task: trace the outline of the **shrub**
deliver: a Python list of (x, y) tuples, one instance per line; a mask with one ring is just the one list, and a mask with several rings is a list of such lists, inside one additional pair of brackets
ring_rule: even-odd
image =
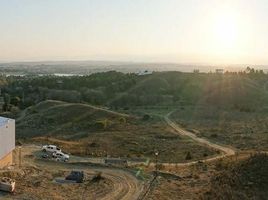
[(150, 119), (150, 115), (146, 114), (145, 114), (142, 119), (145, 121), (149, 120)]
[(125, 124), (126, 122), (126, 118), (125, 117), (121, 117), (120, 119), (119, 117), (119, 121), (121, 124)]
[(215, 138), (219, 136), (215, 133), (214, 133), (209, 136)]
[(207, 153), (203, 153), (203, 157), (207, 157), (209, 155)]
[(97, 182), (101, 180), (102, 178), (103, 180), (102, 173), (103, 172), (98, 172), (92, 179), (93, 182)]
[(187, 152), (186, 155), (185, 160), (191, 160), (192, 158), (191, 152)]

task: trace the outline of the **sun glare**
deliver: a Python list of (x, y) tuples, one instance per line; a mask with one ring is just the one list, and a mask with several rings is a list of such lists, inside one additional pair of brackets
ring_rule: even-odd
[(218, 44), (222, 47), (227, 48), (231, 48), (235, 46), (238, 38), (238, 25), (236, 21), (236, 19), (231, 16), (227, 15), (222, 15), (224, 16), (220, 16), (218, 20), (217, 18), (217, 22), (215, 26), (215, 36)]
[(212, 19), (209, 30), (211, 31), (210, 34), (211, 48), (212, 46), (213, 53), (222, 54), (233, 54), (239, 52), (241, 48), (239, 40), (243, 37), (241, 28), (242, 29), (240, 21), (238, 16), (233, 12), (224, 10), (223, 12), (215, 14), (215, 15)]

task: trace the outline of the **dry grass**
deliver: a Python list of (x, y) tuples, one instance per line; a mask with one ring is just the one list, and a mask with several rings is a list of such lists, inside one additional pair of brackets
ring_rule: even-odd
[(37, 142), (44, 144), (55, 144), (59, 146), (64, 150), (72, 154), (101, 157), (108, 155), (114, 157), (138, 157), (154, 159), (154, 154), (155, 150), (160, 151), (159, 158), (160, 162), (185, 162), (185, 157), (189, 151), (192, 156), (192, 160), (198, 160), (216, 153), (212, 150), (201, 146), (190, 140), (186, 137), (181, 137), (174, 133), (172, 131), (166, 123), (158, 119), (144, 121), (143, 119), (132, 116), (128, 116), (99, 109), (82, 104), (72, 104), (61, 102), (49, 101), (45, 101), (29, 109), (24, 117), (18, 122), (17, 127), (18, 138), (24, 139), (28, 141), (32, 138)]
[(186, 200), (184, 199), (203, 200), (230, 200), (228, 199), (237, 200), (243, 199), (247, 200), (251, 199), (262, 200), (267, 199), (267, 179), (268, 181), (267, 172), (267, 155), (256, 155), (252, 157), (249, 152), (244, 152), (236, 157), (232, 157), (217, 161), (209, 164), (203, 163), (191, 166), (186, 166), (171, 170), (172, 172), (177, 174), (181, 178), (175, 179), (171, 177), (164, 176), (160, 176), (155, 183), (147, 199)]
[(256, 154), (248, 159), (243, 161), (239, 163), (232, 164), (227, 167), (218, 175), (213, 177), (207, 192), (202, 196), (202, 199), (208, 200), (212, 199), (227, 200), (229, 199), (238, 200), (242, 199), (247, 200), (253, 199), (258, 200), (262, 200), (267, 198), (268, 194), (268, 175), (267, 171), (268, 165), (268, 156), (265, 154)]
[(75, 134), (70, 138), (63, 134), (52, 137), (39, 137), (33, 138), (34, 143), (49, 144), (55, 144), (61, 147), (65, 151), (75, 155), (99, 157), (103, 157), (108, 155), (114, 157), (125, 157), (134, 158), (138, 157), (155, 159), (154, 155), (154, 151), (157, 150), (160, 152), (159, 157), (159, 162), (186, 162), (186, 156), (188, 152), (190, 152), (193, 160), (197, 160), (214, 155), (215, 151), (199, 145), (185, 137), (178, 136), (163, 122), (159, 122), (150, 126), (146, 125), (138, 126), (131, 124), (126, 125), (119, 130), (115, 130), (87, 133), (81, 138)]
[(172, 117), (177, 123), (182, 125), (187, 129), (197, 133), (201, 137), (205, 137), (212, 141), (232, 146), (242, 150), (247, 150), (251, 149), (258, 150), (268, 150), (268, 136), (267, 132), (268, 124), (268, 114), (267, 109), (264, 108), (250, 112), (242, 112), (238, 110), (229, 108), (223, 109), (212, 107), (193, 106), (185, 107), (180, 108), (177, 112), (173, 113)]
[[(12, 178), (16, 180), (16, 190), (14, 194), (3, 194), (3, 197), (15, 199), (28, 199), (37, 200), (42, 199), (47, 200), (45, 199), (66, 200), (64, 199), (73, 200), (82, 199), (83, 195), (87, 199), (95, 199), (94, 195), (108, 194), (112, 187), (112, 182), (103, 178), (97, 182), (90, 182), (90, 184), (85, 183), (81, 184), (59, 184), (54, 182), (54, 179), (58, 177), (64, 177), (70, 173), (70, 171), (49, 170), (41, 168), (32, 167), (28, 166), (18, 170), (10, 172), (6, 172), (4, 175)], [(92, 178), (91, 175), (87, 178)]]

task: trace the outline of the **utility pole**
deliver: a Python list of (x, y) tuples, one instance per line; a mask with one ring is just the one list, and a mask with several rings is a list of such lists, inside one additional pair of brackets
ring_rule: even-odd
[(155, 154), (155, 179), (158, 175), (158, 157), (159, 153), (156, 149)]
[(19, 146), (19, 168), (21, 168), (22, 155), (21, 154), (21, 146)]

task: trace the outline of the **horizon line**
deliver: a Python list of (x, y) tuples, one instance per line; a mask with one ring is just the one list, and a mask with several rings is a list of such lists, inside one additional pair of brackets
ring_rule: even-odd
[(216, 63), (196, 62), (187, 62), (159, 61), (143, 61), (123, 60), (112, 60), (106, 59), (108, 60), (102, 59), (104, 60), (100, 59), (48, 59), (46, 60), (29, 60), (5, 61), (1, 61), (0, 59), (0, 65), (6, 64), (33, 63), (41, 63), (56, 62), (54, 63), (61, 62), (100, 62), (115, 63), (134, 64), (163, 64), (168, 65), (166, 64), (173, 65), (179, 65), (204, 66), (237, 66), (235, 67), (242, 66), (240, 67), (244, 66), (246, 67), (249, 66), (264, 66), (268, 67), (268, 64), (257, 64), (233, 63)]

